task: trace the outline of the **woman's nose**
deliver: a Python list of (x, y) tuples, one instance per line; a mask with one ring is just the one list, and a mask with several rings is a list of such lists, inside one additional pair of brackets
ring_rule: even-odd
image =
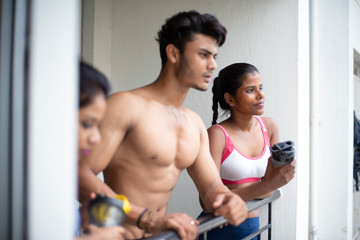
[(256, 91), (258, 92), (258, 97), (259, 99), (263, 99), (264, 97), (264, 93), (260, 90)]
[(101, 137), (100, 132), (98, 128), (95, 128), (92, 133), (90, 137), (90, 142), (94, 144), (95, 143), (97, 143), (101, 141)]

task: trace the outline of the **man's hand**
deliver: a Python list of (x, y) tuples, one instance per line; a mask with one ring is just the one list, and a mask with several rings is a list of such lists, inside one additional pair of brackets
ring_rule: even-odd
[(192, 240), (196, 239), (197, 234), (198, 230), (197, 226), (199, 222), (186, 214), (180, 213), (174, 213), (166, 215), (165, 216), (159, 213), (152, 213), (152, 214), (149, 232), (154, 233), (159, 233), (171, 229), (175, 230), (178, 234), (182, 240)]
[(213, 202), (212, 206), (214, 210), (214, 215), (217, 216), (222, 216), (229, 221), (230, 224), (237, 226), (244, 221), (247, 217), (247, 208), (245, 202), (237, 195), (231, 192), (225, 192), (227, 193), (222, 193), (217, 195), (214, 202)]
[(283, 166), (277, 167), (272, 166), (271, 156), (268, 161), (268, 163), (263, 182), (267, 182), (267, 183), (270, 187), (271, 191), (272, 191), (281, 187), (287, 184), (294, 177), (295, 173), (295, 167), (296, 163), (295, 159), (290, 163)]

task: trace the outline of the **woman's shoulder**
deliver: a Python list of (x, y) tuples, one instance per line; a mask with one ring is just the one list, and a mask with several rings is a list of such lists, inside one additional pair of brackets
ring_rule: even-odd
[(277, 128), (277, 124), (275, 120), (273, 118), (269, 117), (261, 117), (262, 120), (263, 118), (264, 123), (265, 123), (268, 130), (273, 128)]
[(225, 129), (222, 125), (218, 124), (215, 124), (211, 126), (208, 129), (208, 131), (209, 137), (213, 137), (214, 135), (214, 137), (224, 135), (224, 129)]
[(270, 139), (271, 145), (272, 145), (277, 142), (278, 142), (279, 134), (278, 127), (276, 122), (273, 118), (267, 117), (262, 117), (262, 118), (264, 121), (267, 129), (268, 135)]

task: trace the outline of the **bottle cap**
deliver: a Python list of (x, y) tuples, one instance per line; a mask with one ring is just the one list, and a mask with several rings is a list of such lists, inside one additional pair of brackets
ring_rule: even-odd
[(295, 150), (294, 146), (295, 144), (293, 141), (289, 140), (288, 141), (282, 142), (277, 143), (270, 147), (270, 149), (272, 156), (272, 165), (276, 167), (284, 165), (291, 162), (294, 159), (295, 155)]

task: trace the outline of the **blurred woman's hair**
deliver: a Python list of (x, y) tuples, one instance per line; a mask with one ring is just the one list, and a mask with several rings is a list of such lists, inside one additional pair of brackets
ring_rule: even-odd
[(80, 72), (79, 91), (79, 107), (81, 108), (89, 105), (98, 94), (103, 94), (107, 96), (110, 90), (110, 85), (106, 77), (96, 69), (90, 65), (86, 63), (81, 61), (80, 64), (80, 69), (79, 74)]

